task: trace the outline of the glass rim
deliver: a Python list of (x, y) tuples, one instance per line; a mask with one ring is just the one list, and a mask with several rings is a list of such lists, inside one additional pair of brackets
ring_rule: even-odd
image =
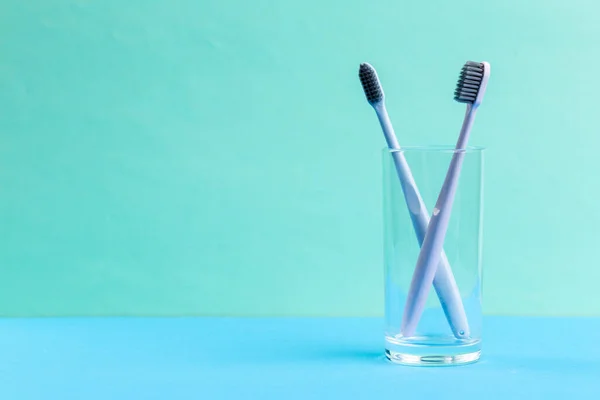
[(401, 146), (397, 149), (386, 147), (382, 149), (385, 152), (393, 153), (398, 152), (430, 152), (453, 153), (457, 152), (474, 153), (480, 153), (487, 149), (483, 146), (467, 146), (466, 148), (459, 150), (456, 149), (455, 145), (413, 145), (411, 146)]

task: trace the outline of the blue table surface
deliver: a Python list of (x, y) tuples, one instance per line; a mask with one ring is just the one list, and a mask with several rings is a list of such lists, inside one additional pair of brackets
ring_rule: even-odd
[(81, 318), (0, 319), (0, 399), (227, 399), (234, 398), (269, 399), (408, 399), (458, 398), (513, 399), (600, 399), (600, 318), (545, 318), (487, 317), (485, 321), (483, 356), (479, 363), (465, 366), (440, 368), (406, 367), (388, 363), (383, 356), (383, 320), (376, 318)]

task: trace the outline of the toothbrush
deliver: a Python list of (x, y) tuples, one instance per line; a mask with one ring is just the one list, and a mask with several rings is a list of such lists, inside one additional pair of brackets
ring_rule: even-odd
[[(459, 339), (469, 337), (469, 328), (466, 315), (460, 294), (446, 255), (442, 252), (437, 271), (433, 284), (437, 293), (453, 334)], [(401, 151), (393, 151), (392, 155), (405, 198), (412, 223), (419, 245), (423, 242), (429, 222), (429, 214), (419, 192), (404, 155)], [(375, 69), (369, 63), (361, 63), (359, 70), (359, 76), (368, 102), (375, 110), (385, 137), (389, 149), (400, 150), (400, 146), (396, 137), (389, 117), (386, 110), (384, 93)]]
[(436, 275), (436, 268), (442, 257), (442, 249), (446, 233), (467, 143), (477, 110), (481, 103), (486, 89), (490, 73), (490, 65), (486, 62), (480, 62), (467, 61), (462, 68), (454, 95), (454, 101), (467, 104), (466, 111), (461, 131), (441, 190), (434, 208), (430, 223), (421, 247), (404, 310), (401, 331), (403, 336), (408, 337), (413, 336), (417, 325), (423, 311), (430, 287)]

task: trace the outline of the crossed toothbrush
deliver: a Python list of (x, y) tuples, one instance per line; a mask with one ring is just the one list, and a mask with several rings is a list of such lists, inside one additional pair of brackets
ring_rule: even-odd
[[(444, 251), (443, 246), (467, 143), (476, 112), (482, 101), (490, 74), (490, 65), (486, 62), (467, 61), (461, 70), (454, 95), (454, 101), (466, 104), (466, 111), (459, 137), (444, 182), (437, 199), (431, 218), (422, 199), (403, 153), (395, 150), (392, 155), (418, 242), (421, 247), (411, 282), (404, 310), (401, 328), (401, 334), (405, 337), (413, 336), (425, 306), (426, 299), (433, 284), (451, 329), (456, 338), (461, 339), (470, 337), (468, 321), (457, 284)], [(359, 70), (359, 76), (368, 102), (375, 109), (389, 149), (401, 149), (385, 107), (385, 96), (375, 70), (369, 63), (361, 63)]]

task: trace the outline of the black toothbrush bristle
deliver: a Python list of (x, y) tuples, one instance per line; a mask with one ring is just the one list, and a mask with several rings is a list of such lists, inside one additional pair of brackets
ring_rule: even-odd
[(364, 92), (369, 103), (373, 104), (378, 102), (383, 99), (383, 91), (380, 84), (377, 74), (375, 70), (370, 64), (366, 63), (361, 63), (359, 70), (359, 76)]
[(476, 99), (482, 83), (485, 67), (483, 63), (468, 61), (462, 67), (454, 94), (454, 100), (458, 102), (473, 104)]

